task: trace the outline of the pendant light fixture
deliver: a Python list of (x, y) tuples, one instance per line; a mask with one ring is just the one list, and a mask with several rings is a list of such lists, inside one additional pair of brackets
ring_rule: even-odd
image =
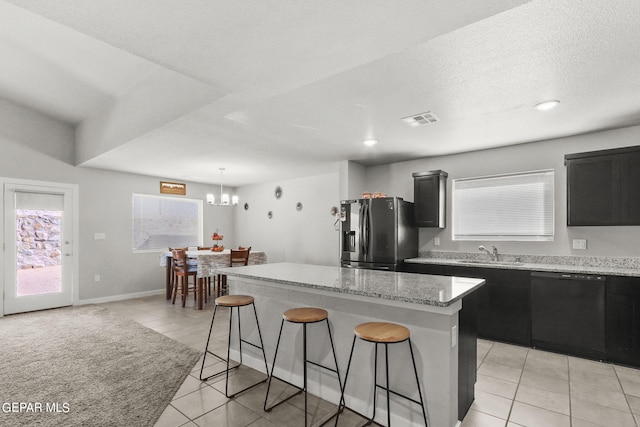
[(233, 195), (230, 200), (229, 193), (223, 193), (223, 174), (226, 168), (221, 167), (219, 168), (221, 177), (220, 180), (220, 198), (218, 204), (216, 202), (214, 194), (210, 193), (207, 194), (207, 203), (214, 206), (235, 206), (239, 203), (239, 198), (237, 195)]

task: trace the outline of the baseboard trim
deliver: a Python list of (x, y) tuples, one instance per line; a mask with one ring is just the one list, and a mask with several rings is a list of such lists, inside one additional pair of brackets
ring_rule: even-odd
[(129, 294), (125, 294), (106, 297), (90, 299), (75, 301), (73, 305), (81, 305), (96, 304), (112, 302), (138, 298), (150, 296), (160, 295), (165, 293), (167, 291), (164, 289), (160, 289), (158, 290), (148, 291)]

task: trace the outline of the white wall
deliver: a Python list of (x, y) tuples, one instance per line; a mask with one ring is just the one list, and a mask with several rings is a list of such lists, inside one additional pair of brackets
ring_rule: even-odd
[[(73, 129), (52, 119), (26, 110), (20, 121), (4, 121), (0, 127), (0, 145), (2, 152), (0, 159), (0, 177), (75, 184), (79, 185), (79, 240), (79, 300), (115, 297), (126, 294), (147, 292), (163, 289), (165, 285), (164, 269), (159, 266), (159, 253), (132, 253), (132, 214), (131, 205), (132, 193), (159, 194), (159, 178), (77, 167), (59, 159), (62, 155), (73, 142)], [(232, 229), (233, 213), (229, 210), (216, 210), (204, 202), (204, 222), (203, 243), (211, 245), (210, 236), (215, 228)], [(207, 192), (215, 191), (215, 186), (187, 183), (187, 197), (205, 200)], [(106, 240), (94, 240), (92, 235), (97, 232), (106, 234)], [(94, 274), (100, 274), (101, 282), (94, 282)], [(0, 117), (6, 111), (0, 103)]]
[[(449, 173), (447, 184), (447, 228), (443, 230), (421, 228), (419, 238), (420, 250), (436, 249), (475, 252), (479, 244), (495, 244), (501, 253), (600, 256), (640, 256), (640, 226), (608, 227), (566, 227), (566, 175), (564, 161), (565, 154), (636, 145), (640, 145), (640, 127), (626, 128), (551, 140), (461, 154), (421, 159), (367, 168), (367, 183), (371, 191), (381, 191), (413, 201), (413, 180), (411, 173), (441, 169)], [(555, 169), (555, 240), (551, 242), (467, 242), (451, 241), (451, 183), (453, 179), (534, 170)], [(572, 250), (572, 239), (587, 239), (587, 250)], [(434, 237), (440, 237), (442, 246), (434, 247)]]
[[(236, 209), (234, 234), (238, 245), (246, 246), (265, 251), (269, 262), (292, 262), (322, 265), (337, 265), (339, 261), (339, 248), (338, 231), (333, 227), (337, 217), (330, 215), (331, 207), (339, 207), (339, 173), (334, 173), (242, 187), (237, 189), (237, 193), (240, 197), (240, 204)], [(283, 196), (279, 199), (275, 199), (274, 192), (277, 185), (283, 188)], [(296, 211), (296, 205), (299, 201), (304, 206), (301, 211)], [(267, 215), (270, 210), (274, 214), (271, 220)], [(243, 207), (246, 202), (250, 206), (247, 211)]]

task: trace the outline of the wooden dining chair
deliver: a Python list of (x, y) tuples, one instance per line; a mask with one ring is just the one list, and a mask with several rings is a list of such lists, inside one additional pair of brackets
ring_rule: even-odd
[[(172, 251), (173, 257), (173, 291), (172, 304), (175, 304), (176, 299), (179, 287), (179, 280), (180, 278), (181, 285), (180, 289), (182, 300), (182, 306), (185, 307), (187, 297), (189, 290), (193, 290), (194, 294), (194, 301), (197, 297), (196, 293), (197, 285), (197, 266), (193, 265), (189, 263), (184, 249), (177, 249)], [(193, 275), (194, 281), (193, 287), (189, 288), (189, 277)]]
[[(240, 249), (230, 249), (229, 267), (240, 266), (247, 266), (248, 264), (251, 247), (246, 248), (240, 247)], [(218, 296), (225, 294), (227, 291), (227, 276), (222, 274), (222, 275), (218, 274)]]

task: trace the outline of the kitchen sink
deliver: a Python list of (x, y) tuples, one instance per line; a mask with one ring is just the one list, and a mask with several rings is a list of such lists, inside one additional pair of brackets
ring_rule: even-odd
[(463, 264), (482, 264), (512, 266), (516, 266), (523, 265), (523, 262), (515, 261), (498, 261), (490, 260), (462, 259), (460, 260), (456, 260), (455, 262)]

